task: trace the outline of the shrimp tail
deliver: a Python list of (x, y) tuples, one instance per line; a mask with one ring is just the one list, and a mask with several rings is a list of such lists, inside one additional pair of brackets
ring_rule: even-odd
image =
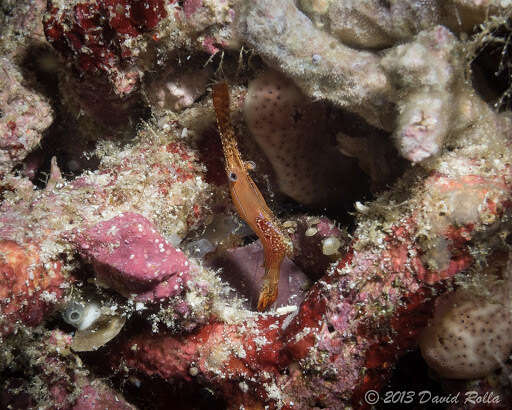
[(259, 312), (265, 311), (268, 307), (274, 303), (277, 298), (278, 294), (278, 286), (279, 276), (273, 277), (268, 280), (264, 279), (264, 281), (260, 291), (257, 308)]
[(263, 311), (265, 310), (276, 301), (278, 294), (278, 288), (280, 276), (280, 270), (282, 262), (285, 256), (285, 248), (273, 247), (264, 246), (265, 262), (265, 274), (264, 274), (257, 307), (258, 311)]

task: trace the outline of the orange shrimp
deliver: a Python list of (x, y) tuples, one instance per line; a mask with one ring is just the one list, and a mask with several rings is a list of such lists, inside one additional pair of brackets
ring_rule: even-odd
[(243, 161), (237, 145), (234, 130), (230, 121), (230, 98), (227, 83), (219, 83), (213, 86), (213, 102), (216, 113), (218, 126), (225, 158), (225, 169), (228, 177), (231, 196), (236, 209), (240, 217), (247, 223), (260, 239), (264, 250), (264, 264), (265, 272), (257, 306), (259, 311), (263, 311), (276, 300), (278, 293), (278, 286), (281, 263), (286, 255), (290, 255), (292, 251), (292, 245), (290, 239), (284, 233), (279, 222), (267, 205), (262, 195), (247, 171), (253, 167)]

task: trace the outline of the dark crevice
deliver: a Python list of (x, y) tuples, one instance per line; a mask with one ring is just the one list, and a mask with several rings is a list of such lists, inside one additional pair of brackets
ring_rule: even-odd
[(490, 32), (486, 40), (481, 46), (471, 64), (472, 78), (473, 85), (482, 97), (487, 102), (502, 111), (510, 110), (512, 106), (512, 22), (510, 18), (505, 24)]
[(396, 410), (404, 409), (441, 410), (446, 409), (446, 405), (438, 404), (430, 401), (420, 404), (420, 392), (428, 391), (433, 396), (446, 397), (447, 393), (443, 391), (441, 384), (429, 377), (429, 370), (418, 349), (403, 356), (397, 363), (391, 379), (386, 386), (380, 392), (380, 399), (376, 407), (377, 410), (391, 409)]
[[(24, 76), (24, 85), (34, 90), (47, 98), (53, 109), (54, 120), (50, 127), (45, 130), (38, 146), (28, 154), (21, 166), (17, 166), (13, 171), (28, 177), (39, 188), (45, 188), (50, 170), (51, 159), (55, 156), (62, 175), (67, 179), (72, 179), (86, 170), (96, 170), (100, 160), (92, 154), (98, 141), (105, 138), (116, 138), (136, 134), (136, 128), (141, 119), (150, 119), (150, 108), (143, 103), (139, 95), (134, 94), (131, 98), (129, 111), (123, 111), (126, 102), (108, 94), (109, 101), (95, 103), (95, 99), (101, 98), (104, 94), (91, 93), (87, 78), (79, 79), (77, 75), (71, 80), (62, 81), (69, 76), (62, 73), (62, 61), (55, 51), (46, 44), (34, 43), (18, 58), (18, 64)], [(107, 121), (103, 124), (104, 118), (95, 119), (87, 113), (82, 114), (80, 106), (80, 98), (94, 110), (98, 105), (101, 109), (91, 114), (106, 115)], [(74, 106), (70, 106), (70, 102), (61, 98), (61, 87), (70, 87), (71, 96)], [(120, 115), (115, 115), (119, 111)]]
[(24, 76), (25, 85), (48, 98), (53, 107), (56, 108), (59, 93), (58, 90), (58, 68), (61, 63), (60, 59), (56, 53), (49, 45), (40, 43), (34, 43), (26, 49), (19, 62), (19, 66)]

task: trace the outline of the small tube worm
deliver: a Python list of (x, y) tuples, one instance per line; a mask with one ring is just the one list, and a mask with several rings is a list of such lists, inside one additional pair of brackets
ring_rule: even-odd
[(276, 300), (278, 293), (278, 287), (281, 264), (285, 256), (292, 253), (292, 245), (290, 240), (283, 230), (279, 222), (267, 205), (263, 197), (248, 172), (252, 168), (252, 163), (244, 162), (238, 149), (234, 131), (230, 121), (230, 98), (227, 83), (219, 83), (213, 86), (213, 102), (216, 113), (218, 128), (220, 134), (225, 160), (225, 169), (228, 177), (231, 196), (236, 209), (240, 217), (247, 223), (260, 239), (264, 250), (264, 263), (265, 273), (258, 301), (258, 310), (263, 311)]

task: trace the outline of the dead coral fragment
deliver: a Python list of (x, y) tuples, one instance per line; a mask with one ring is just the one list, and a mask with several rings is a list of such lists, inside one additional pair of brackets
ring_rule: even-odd
[(298, 3), (301, 11), (308, 15), (317, 27), (323, 28), (345, 44), (358, 49), (380, 49), (389, 47), (398, 42), (405, 42), (422, 30), (428, 29), (438, 24), (442, 24), (454, 32), (471, 32), (474, 26), (483, 23), (488, 16), (506, 9), (506, 2), (487, 0), (420, 0), (398, 1), (362, 0), (353, 1), (341, 0), (300, 0)]
[(412, 42), (392, 48), (382, 60), (381, 66), (386, 71), (391, 82), (397, 91), (394, 95), (398, 108), (397, 126), (394, 132), (395, 144), (402, 156), (412, 162), (419, 162), (431, 156), (438, 154), (446, 137), (457, 125), (457, 98), (465, 98), (463, 92), (463, 70), (462, 59), (457, 59), (459, 44), (454, 36), (445, 27), (437, 26), (430, 30), (421, 32)]
[[(407, 43), (390, 48), (384, 55), (355, 50), (328, 33), (329, 28), (313, 22), (302, 13), (291, 0), (273, 1), (262, 0), (257, 2), (244, 1), (240, 4), (237, 25), (240, 37), (260, 54), (268, 64), (285, 74), (308, 96), (315, 100), (327, 100), (344, 109), (358, 114), (367, 122), (375, 127), (394, 132), (395, 143), (400, 154), (411, 162), (420, 162), (441, 152), (445, 138), (460, 126), (458, 107), (467, 96), (464, 81), (464, 60), (461, 55), (462, 45), (448, 29), (439, 25), (439, 16), (430, 19), (425, 27), (413, 24), (402, 27), (405, 33), (389, 36), (383, 44), (392, 45), (391, 38), (402, 39), (417, 36)], [(375, 15), (373, 8), (380, 9), (378, 2), (360, 2), (355, 6), (333, 1), (323, 7), (319, 7), (315, 13), (321, 13), (339, 6), (344, 12), (357, 13), (356, 6), (361, 13), (358, 17), (364, 19), (365, 13)], [(416, 11), (404, 10), (408, 16), (402, 21), (414, 22), (414, 15), (430, 14), (428, 8), (418, 2)], [(311, 13), (313, 3), (302, 1), (302, 7)], [(316, 8), (321, 2), (314, 2)], [(404, 2), (396, 2), (398, 7)]]
[(359, 114), (373, 125), (389, 129), (391, 114), (388, 97), (390, 85), (383, 71), (378, 65), (379, 57), (367, 52), (360, 52), (343, 45), (330, 35), (314, 26), (310, 19), (299, 11), (292, 0), (277, 1), (271, 0), (261, 0), (257, 2), (243, 1), (239, 7), (237, 27), (240, 37), (260, 54), (271, 65), (291, 78), (305, 94), (315, 99), (325, 99), (348, 110)]

